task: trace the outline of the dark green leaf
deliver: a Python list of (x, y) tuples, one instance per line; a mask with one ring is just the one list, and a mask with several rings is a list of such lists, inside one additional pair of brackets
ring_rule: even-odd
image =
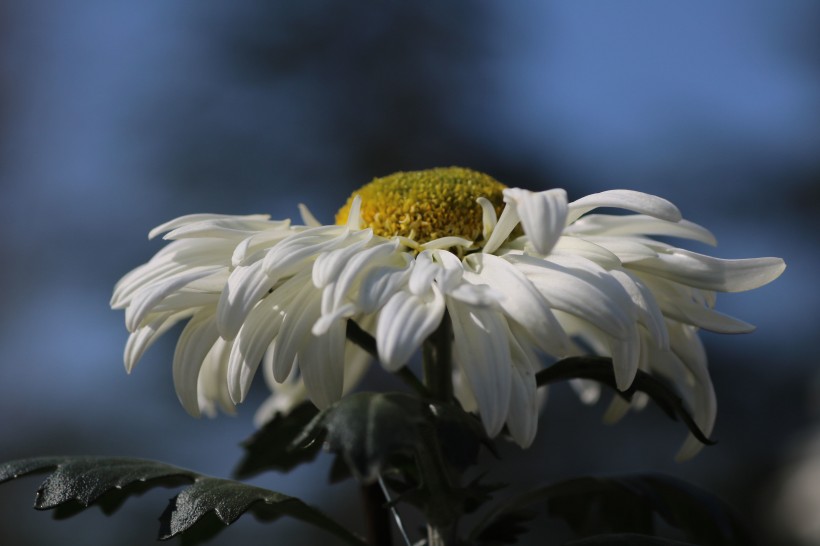
[(532, 520), (537, 516), (536, 512), (528, 510), (519, 510), (505, 513), (494, 519), (489, 525), (485, 526), (477, 537), (477, 546), (498, 546), (506, 544), (514, 544), (518, 541), (519, 537), (528, 531), (526, 524)]
[(623, 533), (621, 534), (615, 534), (599, 535), (564, 543), (564, 546), (698, 546), (694, 544), (676, 541), (664, 538), (648, 536), (632, 533)]
[(606, 385), (613, 389), (618, 395), (630, 401), (635, 392), (640, 391), (644, 392), (672, 419), (681, 419), (697, 439), (707, 445), (713, 445), (715, 442), (706, 437), (694, 420), (681, 399), (668, 385), (659, 379), (639, 369), (631, 387), (625, 391), (618, 391), (611, 359), (604, 357), (570, 357), (559, 361), (547, 368), (538, 372), (536, 378), (538, 386), (573, 379), (590, 379)]
[(703, 545), (750, 545), (754, 543), (748, 532), (728, 506), (715, 496), (683, 481), (667, 476), (650, 474), (646, 475), (629, 475), (607, 478), (583, 477), (565, 481), (530, 491), (506, 501), (492, 512), (472, 533), (470, 537), (477, 537), (497, 519), (537, 503), (547, 502), (549, 514), (565, 521), (576, 534), (583, 536), (598, 535), (602, 533), (653, 535), (654, 531), (654, 517), (658, 516), (671, 526), (681, 531), (687, 539)]
[(361, 540), (343, 527), (314, 508), (310, 507), (300, 500), (280, 493), (233, 481), (207, 477), (201, 477), (192, 485), (182, 490), (176, 497), (172, 498), (160, 519), (160, 539), (165, 540), (183, 533), (183, 544), (197, 544), (207, 539), (220, 530), (220, 526), (214, 524), (217, 520), (223, 527), (231, 524), (248, 510), (262, 521), (272, 521), (281, 516), (289, 516), (312, 524), (329, 532), (351, 544), (363, 545)]
[(401, 393), (357, 393), (344, 398), (320, 414), (306, 427), (304, 432), (296, 441), (297, 446), (318, 441), (323, 435), (329, 449), (341, 455), (359, 479), (366, 482), (372, 482), (377, 478), (386, 462), (395, 453), (414, 453), (421, 442), (420, 429), (429, 425), (426, 406), (420, 399)]
[(286, 472), (301, 464), (312, 461), (316, 456), (321, 446), (317, 443), (306, 447), (294, 445), (294, 441), (318, 413), (318, 409), (311, 402), (304, 402), (286, 415), (277, 415), (262, 428), (242, 444), (246, 454), (233, 473), (238, 478), (246, 478), (270, 470)]
[(0, 465), (0, 483), (30, 474), (50, 472), (38, 490), (35, 505), (39, 510), (54, 509), (57, 517), (68, 517), (96, 504), (107, 514), (114, 512), (128, 496), (140, 494), (154, 487), (177, 487), (188, 484), (171, 502), (161, 518), (160, 538), (165, 539), (182, 533), (186, 544), (195, 544), (210, 537), (247, 511), (266, 521), (285, 515), (313, 524), (352, 544), (363, 545), (363, 541), (320, 512), (297, 499), (275, 492), (232, 481), (208, 477), (188, 470), (153, 461), (125, 458), (74, 457), (45, 457), (8, 462)]

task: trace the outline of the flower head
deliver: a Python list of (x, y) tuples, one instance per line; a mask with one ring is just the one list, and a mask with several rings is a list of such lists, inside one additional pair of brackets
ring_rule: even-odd
[[(628, 190), (607, 191), (569, 202), (563, 189), (534, 192), (505, 186), (484, 174), (460, 167), (389, 175), (375, 180), (353, 194), (337, 215), (337, 225), (321, 225), (303, 208), (303, 226), (262, 216), (191, 215), (178, 218), (151, 231), (171, 242), (148, 262), (126, 275), (115, 288), (111, 306), (126, 309), (126, 325), (131, 332), (125, 351), (125, 365), (129, 371), (152, 342), (178, 321), (189, 320), (178, 341), (173, 364), (174, 384), (183, 406), (194, 415), (220, 407), (228, 411), (245, 398), (260, 363), (276, 397), (265, 411), (285, 411), (288, 403), (306, 396), (323, 408), (340, 398), (365, 369), (367, 357), (345, 337), (349, 319), (375, 338), (379, 362), (390, 372), (402, 368), (448, 314), (452, 321), (456, 395), (466, 408), (478, 412), (489, 435), (498, 434), (505, 424), (516, 443), (529, 446), (536, 432), (539, 407), (534, 376), (546, 359), (591, 352), (612, 357), (618, 388), (628, 389), (639, 368), (667, 380), (680, 394), (704, 433), (711, 433), (717, 407), (697, 329), (734, 333), (751, 331), (752, 325), (714, 311), (715, 293), (749, 290), (773, 281), (786, 267), (779, 258), (724, 260), (690, 252), (652, 238), (656, 235), (716, 243), (709, 231), (682, 218), (677, 208), (663, 198)], [(636, 214), (618, 216), (589, 213), (599, 207), (624, 209)], [(615, 419), (630, 407), (616, 402), (607, 414)], [(692, 455), (700, 445), (690, 437), (680, 455)], [(595, 387), (578, 383), (583, 398), (595, 399)]]

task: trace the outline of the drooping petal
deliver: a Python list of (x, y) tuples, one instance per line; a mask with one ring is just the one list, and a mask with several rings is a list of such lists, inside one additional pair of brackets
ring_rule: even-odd
[(162, 313), (152, 320), (129, 335), (124, 352), (124, 363), (127, 373), (130, 373), (135, 365), (141, 358), (145, 351), (164, 333), (180, 321), (191, 316), (193, 311), (185, 311), (176, 313), (172, 312)]
[(269, 277), (265, 271), (261, 260), (246, 266), (239, 266), (232, 272), (224, 288), (217, 306), (217, 323), (221, 336), (230, 341), (235, 338), (248, 314), (251, 310), (275, 284)]
[(640, 214), (621, 216), (598, 214), (588, 214), (566, 227), (566, 232), (576, 235), (595, 235), (611, 237), (625, 237), (664, 236), (685, 238), (705, 243), (713, 246), (717, 244), (715, 236), (707, 229), (699, 225), (684, 219), (677, 221), (669, 221), (650, 216)]
[(192, 214), (179, 217), (153, 228), (149, 233), (148, 239), (153, 239), (158, 235), (189, 224), (203, 221), (225, 219), (233, 219), (253, 221), (268, 220), (271, 216), (258, 214), (242, 216), (219, 214), (200, 213), (198, 214)]
[(550, 309), (550, 304), (525, 276), (510, 263), (502, 258), (492, 255), (476, 253), (469, 256), (465, 261), (476, 273), (481, 280), (504, 295), (499, 304), (507, 315), (534, 335), (536, 341), (541, 349), (554, 356), (562, 356), (567, 353), (570, 343), (566, 335)]
[(298, 366), (308, 394), (312, 402), (320, 409), (324, 409), (340, 399), (343, 393), (345, 364), (345, 323), (337, 322), (330, 327), (326, 333), (320, 336), (309, 334), (309, 338), (297, 358)]
[(396, 292), (382, 309), (377, 323), (376, 338), (380, 360), (387, 371), (395, 372), (409, 361), (411, 356), (420, 348), (425, 339), (435, 331), (442, 319), (445, 306), (443, 296), (437, 286), (431, 286), (428, 295), (421, 296), (403, 291)]
[(198, 381), (200, 372), (204, 359), (219, 337), (213, 310), (204, 310), (194, 315), (183, 330), (177, 344), (173, 360), (172, 372), (174, 386), (178, 397), (182, 405), (189, 414), (196, 417), (200, 416), (200, 409), (198, 397)]
[(568, 204), (569, 212), (567, 218), (567, 225), (571, 224), (587, 212), (600, 207), (610, 207), (628, 210), (672, 222), (677, 222), (681, 220), (681, 213), (672, 203), (660, 197), (645, 193), (631, 190), (611, 190), (589, 195)]
[(760, 287), (776, 279), (786, 268), (781, 258), (720, 259), (676, 248), (659, 253), (656, 257), (630, 263), (628, 268), (649, 273), (693, 287), (724, 292), (740, 292)]
[(469, 306), (448, 298), (447, 306), (452, 322), (454, 337), (453, 355), (456, 364), (464, 375), (477, 402), (481, 419), (487, 433), (492, 437), (499, 433), (505, 422), (509, 407), (512, 363), (508, 344), (497, 342), (498, 332), (504, 332), (507, 327), (501, 314), (495, 310)]

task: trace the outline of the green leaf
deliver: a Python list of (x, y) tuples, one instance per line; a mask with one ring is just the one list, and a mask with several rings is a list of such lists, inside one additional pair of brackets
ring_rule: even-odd
[(249, 510), (260, 520), (269, 521), (283, 515), (296, 518), (319, 527), (352, 544), (363, 546), (363, 541), (330, 518), (299, 500), (276, 492), (228, 480), (213, 478), (163, 463), (141, 459), (85, 457), (44, 457), (9, 462), (0, 465), (0, 483), (30, 474), (50, 472), (38, 490), (34, 508), (41, 510), (54, 509), (56, 517), (68, 517), (96, 504), (107, 514), (113, 513), (127, 497), (139, 494), (156, 487), (177, 487), (188, 484), (170, 503), (161, 517), (160, 540), (183, 534), (183, 544), (197, 544), (209, 538)]
[(564, 543), (564, 546), (698, 546), (691, 543), (686, 543), (662, 538), (643, 535), (632, 533), (624, 533), (620, 534), (615, 534), (599, 535), (582, 539)]
[(294, 445), (294, 441), (318, 413), (318, 409), (310, 402), (304, 402), (285, 415), (277, 415), (241, 445), (245, 450), (245, 455), (238, 466), (234, 471), (234, 476), (238, 478), (247, 478), (269, 470), (287, 472), (299, 465), (313, 460), (319, 452), (321, 445), (317, 443), (307, 446), (300, 446)]
[(530, 491), (508, 500), (498, 507), (471, 533), (471, 537), (479, 537), (500, 518), (537, 503), (546, 502), (550, 515), (564, 520), (575, 533), (581, 536), (599, 535), (603, 533), (653, 535), (655, 515), (662, 518), (666, 523), (684, 533), (687, 539), (699, 544), (722, 546), (754, 544), (751, 537), (729, 507), (715, 496), (681, 480), (667, 476), (650, 474), (646, 475), (628, 475), (608, 478), (582, 477), (564, 481)]
[(525, 524), (533, 520), (537, 516), (536, 512), (528, 510), (521, 510), (517, 511), (511, 511), (500, 515), (489, 524), (483, 528), (476, 538), (476, 546), (498, 546), (506, 544), (514, 544), (518, 542), (520, 536), (526, 533), (529, 530)]
[(323, 438), (328, 448), (342, 456), (358, 479), (369, 483), (375, 481), (390, 457), (397, 453), (414, 453), (421, 442), (421, 428), (429, 425), (426, 406), (420, 399), (402, 393), (357, 393), (344, 398), (316, 416), (295, 441), (296, 445), (309, 445)]
[(288, 516), (304, 521), (327, 531), (351, 544), (360, 545), (364, 543), (349, 531), (330, 518), (296, 498), (272, 491), (234, 481), (207, 477), (201, 477), (192, 485), (184, 489), (175, 497), (171, 499), (168, 506), (161, 517), (160, 539), (165, 540), (183, 533), (182, 544), (197, 544), (212, 537), (217, 532), (226, 526), (231, 524), (248, 511), (262, 521), (272, 521), (281, 516)]
[(537, 386), (541, 386), (559, 381), (574, 379), (590, 379), (606, 385), (611, 388), (620, 396), (630, 401), (635, 392), (640, 391), (645, 393), (673, 420), (680, 419), (700, 442), (707, 445), (716, 444), (705, 435), (696, 423), (680, 397), (667, 384), (655, 377), (639, 369), (631, 387), (625, 391), (618, 391), (611, 359), (606, 357), (585, 357), (571, 357), (563, 359), (540, 371), (536, 375)]

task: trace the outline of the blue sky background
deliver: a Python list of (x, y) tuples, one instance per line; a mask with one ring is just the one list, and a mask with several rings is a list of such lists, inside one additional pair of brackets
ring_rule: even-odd
[[(125, 4), (92, 0), (72, 2), (11, 1), (0, 4), (0, 333), (0, 460), (53, 453), (123, 454), (159, 459), (225, 477), (241, 453), (237, 444), (252, 432), (250, 418), (263, 389), (233, 418), (195, 421), (177, 403), (171, 384), (172, 337), (152, 348), (130, 377), (123, 370), (120, 356), (127, 336), (121, 314), (107, 309), (112, 286), (121, 275), (150, 257), (162, 244), (145, 238), (150, 228), (172, 217), (193, 212), (269, 213), (278, 218), (294, 217), (301, 201), (327, 222), (353, 189), (375, 177), (402, 170), (459, 164), (487, 172), (509, 185), (535, 189), (566, 187), (572, 199), (604, 189), (631, 188), (658, 194), (675, 202), (687, 218), (710, 227), (721, 244), (716, 250), (691, 246), (724, 257), (782, 256), (789, 266), (782, 279), (756, 292), (719, 297), (718, 308), (758, 325), (757, 333), (739, 337), (706, 335), (720, 404), (716, 445), (682, 466), (670, 462), (684, 431), (652, 409), (611, 428), (600, 424), (601, 407), (585, 408), (559, 388), (545, 411), (538, 446), (523, 454), (510, 448), (507, 459), (547, 479), (574, 473), (657, 470), (685, 477), (726, 496), (766, 529), (767, 491), (791, 447), (811, 429), (820, 379), (815, 348), (820, 312), (818, 233), (820, 154), (820, 5), (810, 0), (695, 2), (631, 1), (389, 2), (311, 0), (297, 4), (144, 1)], [(162, 491), (127, 504), (124, 514), (109, 520), (95, 514), (57, 523), (27, 507), (38, 482), (34, 479), (0, 488), (0, 533), (14, 544), (51, 544), (70, 534), (85, 544), (110, 544), (124, 531), (139, 545), (154, 537), (153, 523), (170, 493)], [(265, 476), (258, 483), (306, 498), (342, 518), (353, 485), (324, 487), (327, 459), (289, 476)], [(324, 539), (289, 521), (263, 526), (249, 520), (225, 531), (214, 545), (281, 534), (296, 545)]]

